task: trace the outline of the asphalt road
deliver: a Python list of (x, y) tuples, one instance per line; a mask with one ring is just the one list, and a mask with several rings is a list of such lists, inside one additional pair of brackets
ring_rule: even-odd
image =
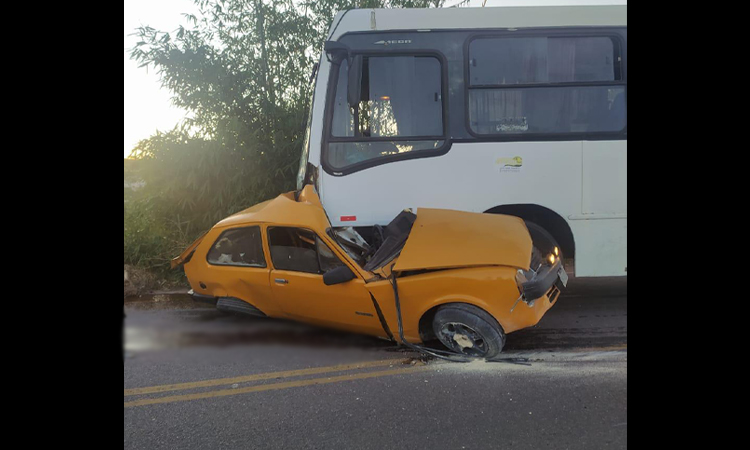
[(626, 279), (572, 279), (568, 288), (536, 327), (509, 334), (503, 356), (528, 358), (530, 365), (478, 362), (464, 364), (425, 359), (378, 339), (325, 330), (291, 322), (227, 315), (180, 296), (157, 297), (126, 302), (126, 357), (124, 373), (124, 448), (129, 449), (289, 448), (330, 449), (377, 448), (434, 449), (535, 448), (576, 449), (627, 448), (627, 292)]

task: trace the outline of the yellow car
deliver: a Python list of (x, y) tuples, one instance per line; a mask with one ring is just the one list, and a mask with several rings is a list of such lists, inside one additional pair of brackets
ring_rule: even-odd
[(352, 227), (333, 229), (313, 186), (307, 185), (301, 191), (286, 193), (233, 215), (219, 222), (172, 261), (172, 267), (183, 265), (195, 300), (211, 302), (222, 310), (286, 319), (376, 336), (411, 345), (437, 338), (454, 353), (476, 357), (493, 358), (503, 349), (506, 334), (536, 324), (557, 299), (567, 278), (555, 251), (544, 257), (532, 257), (532, 240), (522, 219), (510, 216), (421, 208), (415, 214), (407, 210), (401, 213), (386, 227), (375, 227), (374, 237), (368, 243)]

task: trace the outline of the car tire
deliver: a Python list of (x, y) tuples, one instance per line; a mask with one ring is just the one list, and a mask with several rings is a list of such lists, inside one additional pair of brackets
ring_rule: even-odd
[(482, 309), (472, 305), (461, 303), (454, 303), (440, 307), (434, 317), (432, 325), (435, 336), (450, 350), (463, 355), (490, 359), (498, 355), (503, 349), (505, 342), (505, 334), (499, 324), (492, 316)]
[(559, 251), (559, 257), (562, 258), (562, 252), (557, 242), (551, 234), (544, 228), (530, 221), (525, 221), (527, 228), (532, 239), (533, 248), (532, 249), (531, 268), (536, 269), (549, 254), (553, 252), (555, 247), (557, 247)]

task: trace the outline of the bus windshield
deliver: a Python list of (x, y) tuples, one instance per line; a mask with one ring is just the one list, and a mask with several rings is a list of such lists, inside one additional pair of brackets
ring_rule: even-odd
[(332, 167), (340, 168), (379, 157), (414, 151), (434, 149), (440, 147), (444, 139), (441, 63), (435, 56), (365, 56), (362, 60), (360, 97), (354, 107), (350, 107), (347, 100), (348, 64), (346, 60), (340, 65), (334, 100), (328, 162)]

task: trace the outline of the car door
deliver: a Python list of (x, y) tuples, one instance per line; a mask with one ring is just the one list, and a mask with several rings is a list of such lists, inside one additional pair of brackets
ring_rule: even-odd
[[(205, 284), (212, 295), (220, 297), (234, 297), (247, 302), (269, 316), (279, 316), (281, 312), (270, 291), (269, 280), (270, 269), (263, 250), (261, 226), (257, 225), (249, 225), (235, 228), (229, 228), (223, 231), (210, 246), (206, 258), (206, 263), (212, 267), (210, 280), (193, 274), (195, 280)], [(188, 273), (189, 279), (192, 274)]]
[(350, 281), (328, 286), (323, 283), (323, 274), (334, 267), (345, 264), (318, 235), (307, 229), (291, 227), (269, 227), (267, 233), (273, 268), (270, 273), (270, 282), (272, 294), (279, 306), (289, 318), (344, 330), (381, 336), (385, 335), (369, 293), (364, 286), (364, 280), (358, 277)]

